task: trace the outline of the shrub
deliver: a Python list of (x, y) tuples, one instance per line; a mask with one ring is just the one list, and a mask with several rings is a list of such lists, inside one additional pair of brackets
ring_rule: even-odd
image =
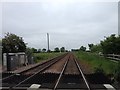
[(117, 66), (114, 72), (114, 78), (118, 81), (120, 82), (120, 61), (119, 61)]
[(94, 68), (94, 72), (97, 73), (105, 74), (104, 73), (104, 71), (102, 67), (102, 64), (99, 64), (99, 66)]

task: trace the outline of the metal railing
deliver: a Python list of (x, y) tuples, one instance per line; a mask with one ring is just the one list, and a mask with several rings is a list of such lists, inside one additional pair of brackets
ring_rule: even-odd
[(120, 61), (120, 55), (114, 54), (109, 54), (103, 55), (105, 54), (100, 54), (100, 56), (105, 56), (106, 58), (118, 61)]

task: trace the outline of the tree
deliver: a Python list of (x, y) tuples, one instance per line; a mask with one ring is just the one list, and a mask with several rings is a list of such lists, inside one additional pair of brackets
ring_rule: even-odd
[(79, 49), (71, 49), (71, 51), (76, 52), (74, 51), (79, 51)]
[(61, 52), (65, 52), (65, 47), (61, 47), (60, 50)]
[(56, 52), (60, 52), (59, 48), (57, 47), (53, 50)]
[(94, 45), (91, 49), (91, 52), (98, 52), (96, 53), (102, 52), (102, 48), (100, 44), (96, 44), (98, 45)]
[(40, 53), (41, 52), (41, 48), (40, 50), (39, 48), (37, 52)]
[(95, 44), (88, 44), (89, 48), (90, 52), (91, 50), (94, 45)]
[(26, 45), (23, 40), (22, 37), (20, 37), (14, 34), (9, 33), (8, 32), (2, 40), (3, 49), (3, 53), (12, 53), (21, 52), (25, 52), (26, 48)]
[(33, 55), (33, 50), (30, 48), (26, 48), (25, 54), (26, 53), (28, 55)]
[(107, 38), (103, 41), (101, 41), (101, 44), (103, 51), (104, 54), (114, 54), (112, 53), (116, 54), (120, 54), (120, 36), (117, 36), (116, 38), (115, 34), (110, 35), (112, 36), (106, 37)]
[(32, 52), (35, 53), (37, 53), (37, 49), (33, 48), (32, 47)]
[(82, 46), (80, 48), (81, 51), (86, 51), (86, 47)]
[(93, 45), (95, 44), (88, 44), (89, 48), (90, 51), (93, 52), (98, 52), (96, 53), (101, 52), (102, 52), (102, 48), (101, 44)]
[(46, 49), (44, 48), (43, 47), (42, 52), (46, 52)]

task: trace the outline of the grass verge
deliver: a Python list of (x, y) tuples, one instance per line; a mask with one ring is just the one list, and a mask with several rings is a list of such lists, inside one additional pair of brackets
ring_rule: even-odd
[(48, 52), (44, 53), (34, 53), (34, 55), (35, 63), (39, 63), (38, 62), (42, 61), (53, 58), (62, 54), (64, 53), (57, 53), (59, 52), (55, 53), (57, 52), (47, 53)]
[(95, 70), (92, 72), (95, 72), (97, 68), (97, 70), (103, 69), (104, 73), (107, 74), (114, 74), (115, 70), (117, 67), (118, 63), (114, 62), (109, 59), (103, 58), (105, 57), (100, 57), (100, 56), (94, 53), (86, 52), (82, 52), (78, 51), (80, 52), (75, 52), (76, 57), (80, 60), (82, 60), (87, 63), (89, 63), (92, 69), (93, 70)]

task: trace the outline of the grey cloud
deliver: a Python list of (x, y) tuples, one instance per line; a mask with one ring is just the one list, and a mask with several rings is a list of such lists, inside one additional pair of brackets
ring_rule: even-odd
[(23, 2), (25, 3), (4, 3), (3, 6), (3, 33), (7, 32), (11, 32), (21, 36), (24, 37), (25, 42), (27, 42), (29, 46), (39, 48), (47, 47), (46, 36), (46, 32), (50, 33), (51, 41), (50, 45), (52, 50), (54, 47), (59, 46), (59, 47), (64, 46), (68, 49), (73, 48), (77, 48), (84, 44), (86, 47), (88, 43), (97, 43), (105, 37), (103, 36), (107, 36), (113, 33), (117, 33), (117, 25), (118, 21), (117, 14), (118, 14), (117, 9), (117, 3), (112, 2), (96, 3), (69, 3), (60, 5), (58, 4), (56, 5), (48, 3), (27, 3)]

